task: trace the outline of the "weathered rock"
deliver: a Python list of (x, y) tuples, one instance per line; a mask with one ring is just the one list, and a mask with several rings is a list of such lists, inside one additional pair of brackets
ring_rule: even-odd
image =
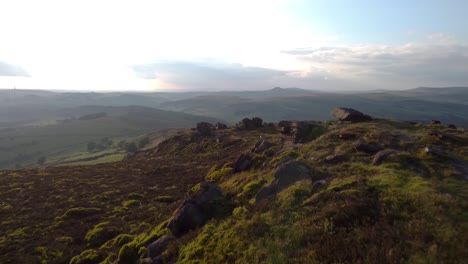
[(441, 121), (437, 120), (431, 120), (431, 125), (441, 125)]
[(241, 154), (236, 160), (233, 165), (233, 173), (235, 173), (243, 171), (249, 168), (251, 164), (252, 160), (252, 157), (248, 154)]
[(228, 128), (229, 127), (225, 124), (218, 122), (217, 122), (215, 126), (215, 129), (218, 130), (223, 130)]
[(387, 157), (393, 154), (398, 153), (394, 150), (390, 149), (385, 149), (387, 150), (382, 150), (378, 152), (374, 155), (374, 157), (372, 161), (372, 165), (378, 165), (382, 163)]
[(266, 150), (264, 154), (265, 156), (270, 157), (274, 156), (275, 153), (276, 152), (270, 149), (268, 150)]
[(447, 127), (451, 129), (457, 129), (457, 127), (453, 124), (449, 124)]
[(430, 130), (429, 135), (435, 137), (440, 140), (445, 141), (457, 141), (457, 137), (456, 137), (452, 135), (446, 134), (439, 131), (431, 131)]
[(148, 255), (150, 259), (153, 259), (161, 255), (167, 248), (170, 243), (175, 239), (173, 236), (169, 235), (165, 235), (148, 245)]
[(196, 128), (199, 135), (204, 136), (209, 136), (213, 135), (214, 130), (214, 126), (211, 124), (207, 122), (200, 122), (199, 124), (198, 122)]
[(357, 151), (366, 153), (370, 154), (374, 154), (381, 150), (380, 148), (374, 145), (367, 143), (363, 141), (360, 141), (356, 143), (354, 147)]
[(430, 145), (426, 147), (425, 146), (424, 150), (426, 154), (431, 155), (439, 156), (443, 156), (445, 155), (443, 151), (441, 149), (431, 145)]
[(332, 115), (342, 121), (349, 121), (354, 122), (367, 121), (372, 119), (371, 117), (360, 112), (354, 109), (350, 108), (339, 107), (334, 109), (333, 108)]
[(263, 127), (263, 121), (262, 119), (258, 117), (255, 117), (251, 119), (247, 118), (245, 118), (241, 121), (242, 127), (248, 130), (251, 130)]
[(291, 121), (280, 121), (277, 126), (280, 133), (287, 135), (291, 135), (292, 134), (292, 130)]
[(326, 157), (324, 161), (327, 163), (339, 163), (344, 161), (345, 160), (345, 156), (344, 155), (332, 154), (334, 155), (330, 155)]
[(306, 164), (301, 162), (296, 161), (292, 161), (287, 163), (280, 166), (276, 172), (274, 176), (274, 181), (268, 186), (262, 189), (256, 196), (256, 200), (258, 201), (275, 195), (297, 181), (304, 179), (310, 179), (309, 170)]
[(312, 191), (316, 192), (317, 191), (325, 187), (327, 183), (327, 181), (325, 180), (318, 180), (320, 181), (315, 181), (312, 185)]
[(144, 258), (140, 260), (140, 264), (154, 264), (152, 259), (150, 258)]
[(266, 140), (262, 140), (257, 142), (252, 150), (252, 152), (257, 153), (263, 152), (265, 150), (269, 148), (274, 145), (272, 143)]
[(338, 137), (339, 139), (346, 140), (352, 140), (356, 138), (357, 137), (356, 134), (342, 133), (343, 134), (339, 134)]
[(199, 189), (190, 198), (186, 199), (176, 212), (175, 215), (168, 224), (168, 228), (171, 230), (172, 234), (178, 237), (186, 233), (190, 230), (193, 230), (202, 226), (211, 218), (212, 218), (217, 210), (217, 205), (216, 201), (222, 199), (223, 195), (221, 190), (217, 184), (213, 182), (202, 182)]
[[(280, 133), (287, 135), (292, 136), (295, 144), (300, 143), (305, 143), (310, 141), (316, 138), (320, 134), (319, 130), (315, 130), (320, 127), (316, 122), (308, 121), (280, 121), (277, 126)], [(324, 130), (322, 126), (320, 130)]]

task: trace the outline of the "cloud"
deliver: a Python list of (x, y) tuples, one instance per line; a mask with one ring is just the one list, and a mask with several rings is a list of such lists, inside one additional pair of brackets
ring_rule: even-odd
[(162, 62), (150, 64), (138, 65), (132, 67), (138, 77), (148, 79), (157, 79), (167, 85), (177, 87), (188, 89), (218, 90), (229, 89), (256, 89), (266, 87), (270, 87), (274, 83), (276, 79), (280, 79), (287, 76), (287, 72), (276, 70), (257, 67), (245, 67), (239, 64), (200, 62), (192, 62), (178, 61), (176, 62)]
[(0, 61), (0, 76), (29, 76), (29, 75), (25, 70), (20, 67), (5, 63), (5, 62)]
[(282, 52), (294, 56), (308, 65), (312, 74), (317, 71), (326, 71), (331, 76), (338, 78), (352, 80), (359, 80), (365, 83), (379, 85), (375, 88), (405, 88), (422, 85), (437, 85), (446, 86), (456, 84), (468, 84), (468, 76), (465, 71), (468, 67), (468, 45), (458, 44), (426, 44), (411, 43), (407, 44), (391, 46), (385, 45), (353, 45), (345, 46), (297, 49)]

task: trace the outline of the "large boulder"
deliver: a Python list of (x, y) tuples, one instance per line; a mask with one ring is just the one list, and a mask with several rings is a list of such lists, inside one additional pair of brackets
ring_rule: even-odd
[(258, 117), (255, 117), (251, 119), (247, 118), (244, 118), (241, 122), (241, 126), (246, 129), (248, 130), (252, 130), (263, 127), (263, 121), (262, 119)]
[(200, 188), (190, 197), (184, 201), (168, 224), (168, 228), (171, 230), (172, 234), (178, 237), (186, 233), (190, 230), (196, 229), (204, 225), (207, 221), (213, 217), (218, 210), (219, 202), (223, 197), (223, 193), (219, 187), (215, 182), (204, 182), (200, 184)]
[(241, 154), (236, 160), (233, 165), (233, 173), (235, 173), (243, 171), (249, 168), (251, 164), (252, 160), (252, 156), (251, 156), (248, 154)]
[(310, 141), (314, 139), (320, 135), (324, 131), (323, 127), (321, 127), (316, 123), (309, 121), (281, 121), (276, 125), (280, 133), (290, 136), (293, 138), (295, 144), (300, 143), (305, 143)]
[(229, 127), (225, 124), (218, 122), (217, 122), (215, 126), (215, 129), (218, 130), (223, 130), (228, 128)]
[(167, 248), (170, 243), (175, 239), (173, 236), (169, 235), (165, 235), (148, 245), (148, 254), (149, 258), (153, 260), (154, 259), (161, 255)]
[(347, 121), (356, 122), (367, 121), (372, 119), (371, 117), (360, 112), (354, 109), (350, 108), (338, 107), (340, 108), (337, 108), (333, 109), (332, 114), (333, 116), (342, 121)]
[(381, 150), (380, 147), (367, 143), (361, 140), (357, 142), (356, 142), (354, 146), (354, 147), (357, 151), (362, 152), (369, 154), (374, 154)]
[(197, 123), (196, 129), (199, 135), (204, 136), (209, 136), (213, 135), (214, 131), (214, 127), (211, 123), (205, 122), (199, 122), (201, 123)]
[(274, 196), (278, 193), (294, 183), (300, 180), (306, 179), (310, 179), (309, 168), (305, 163), (297, 161), (292, 161), (287, 163), (280, 166), (277, 170), (274, 176), (274, 181), (269, 185), (263, 188), (256, 196), (256, 201), (262, 200), (266, 198)]
[(257, 142), (256, 143), (254, 147), (253, 146), (252, 152), (256, 153), (260, 153), (269, 148), (273, 146), (274, 145), (270, 142), (266, 140), (261, 140)]

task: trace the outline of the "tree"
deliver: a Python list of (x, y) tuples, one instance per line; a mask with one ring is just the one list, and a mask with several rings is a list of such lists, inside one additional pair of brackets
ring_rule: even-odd
[(87, 149), (90, 153), (91, 152), (96, 148), (96, 143), (92, 141), (88, 143), (87, 145)]
[(147, 137), (144, 137), (140, 139), (139, 139), (138, 143), (138, 147), (141, 148), (142, 148), (149, 144), (150, 140), (149, 137), (145, 136)]
[(136, 144), (134, 143), (136, 142), (130, 142), (132, 143), (128, 143), (125, 148), (126, 151), (129, 152), (135, 152), (138, 148)]

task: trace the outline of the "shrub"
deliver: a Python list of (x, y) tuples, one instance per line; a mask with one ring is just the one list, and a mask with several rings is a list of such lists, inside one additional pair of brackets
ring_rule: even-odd
[(88, 231), (85, 237), (85, 240), (90, 247), (96, 247), (101, 245), (107, 241), (115, 236), (117, 232), (115, 229), (109, 227), (109, 222), (105, 222), (97, 224), (93, 229), (92, 229)]
[(100, 262), (101, 260), (101, 258), (96, 250), (92, 249), (90, 249), (83, 251), (81, 254), (74, 257), (70, 260), (70, 264), (95, 264)]
[(139, 199), (143, 199), (144, 197), (144, 195), (137, 193), (131, 193), (127, 195), (128, 199), (136, 200)]
[(218, 170), (215, 170), (208, 174), (206, 177), (207, 180), (213, 180), (218, 181), (222, 179), (222, 178), (231, 174), (232, 174), (232, 168), (228, 167), (224, 167)]
[(78, 207), (76, 208), (72, 208), (65, 212), (65, 214), (61, 217), (66, 218), (79, 218), (97, 214), (102, 212), (103, 211), (99, 208), (92, 208), (94, 207), (88, 208), (82, 207)]

